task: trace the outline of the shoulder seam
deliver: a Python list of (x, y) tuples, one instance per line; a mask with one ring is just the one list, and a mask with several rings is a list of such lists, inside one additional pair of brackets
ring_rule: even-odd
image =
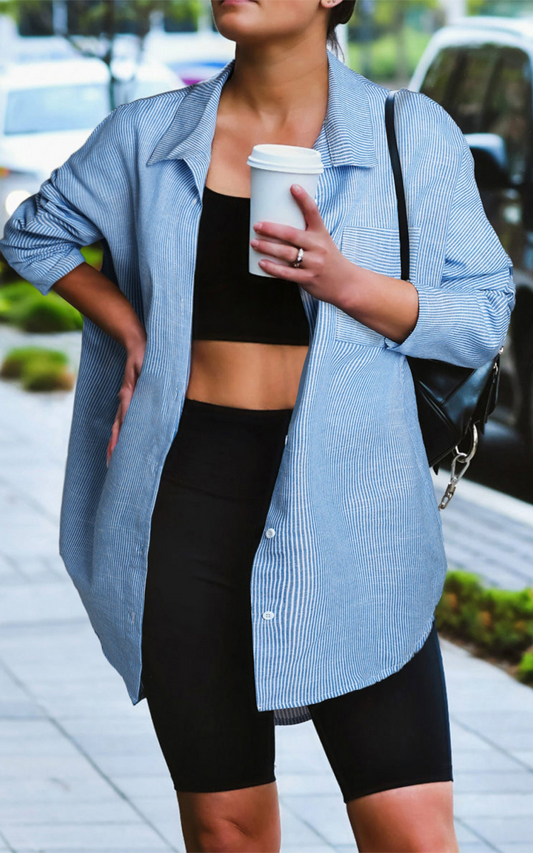
[(197, 84), (192, 84), (189, 86), (178, 89), (170, 90), (130, 101), (130, 102), (118, 105), (110, 114), (111, 115), (120, 111), (128, 111), (133, 112), (135, 105), (143, 105), (147, 102), (157, 99), (166, 99), (170, 100), (173, 95), (177, 101), (183, 99), (191, 88)]

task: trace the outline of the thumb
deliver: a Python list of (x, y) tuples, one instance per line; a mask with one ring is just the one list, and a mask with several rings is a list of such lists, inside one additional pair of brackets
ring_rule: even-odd
[(297, 184), (291, 184), (291, 191), (304, 215), (305, 220), (308, 226), (314, 228), (321, 227), (325, 227), (317, 205), (315, 201), (311, 196), (304, 188)]

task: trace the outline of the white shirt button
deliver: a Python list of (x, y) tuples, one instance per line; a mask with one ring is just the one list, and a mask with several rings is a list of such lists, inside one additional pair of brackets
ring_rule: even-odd
[(271, 611), (265, 611), (262, 615), (263, 619), (268, 620), (269, 620), (273, 619), (275, 614)]
[(268, 528), (270, 529), (267, 529), (265, 534), (267, 538), (271, 538), (275, 536), (275, 530), (272, 528)]
[(287, 444), (288, 440), (288, 433), (285, 437), (285, 445)]

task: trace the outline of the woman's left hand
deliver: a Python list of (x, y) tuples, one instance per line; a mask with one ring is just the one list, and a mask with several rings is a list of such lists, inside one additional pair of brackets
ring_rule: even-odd
[[(271, 255), (275, 258), (292, 263), (297, 260), (298, 248), (304, 249), (301, 267), (286, 266), (273, 260), (262, 260), (258, 263), (265, 271), (277, 277), (295, 282), (300, 285), (316, 298), (340, 306), (343, 300), (345, 290), (354, 266), (341, 252), (331, 237), (322, 219), (315, 201), (304, 189), (293, 183), (291, 192), (303, 213), (307, 226), (306, 230), (270, 222), (254, 223), (254, 229), (258, 235), (257, 239), (251, 240), (251, 244), (259, 253)], [(269, 241), (270, 237), (285, 241), (281, 243)]]

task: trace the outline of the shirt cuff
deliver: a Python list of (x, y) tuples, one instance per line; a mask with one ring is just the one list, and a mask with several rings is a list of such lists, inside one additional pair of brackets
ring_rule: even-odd
[[(403, 342), (399, 343), (389, 338), (385, 337), (385, 344), (388, 349), (394, 350), (398, 350), (406, 355), (417, 355), (421, 345), (424, 348), (427, 336), (426, 332), (429, 316), (429, 301), (427, 291), (413, 282), (411, 282), (418, 292), (418, 315), (416, 324), (410, 334), (405, 338)], [(436, 292), (433, 288), (433, 294)]]
[[(55, 262), (52, 266), (47, 269), (45, 263), (34, 265), (28, 269), (28, 279), (39, 291), (42, 295), (47, 295), (53, 285), (61, 278), (86, 261), (80, 250), (76, 248), (72, 248), (66, 255)], [(25, 271), (19, 267), (18, 272), (23, 277), (25, 277)]]

